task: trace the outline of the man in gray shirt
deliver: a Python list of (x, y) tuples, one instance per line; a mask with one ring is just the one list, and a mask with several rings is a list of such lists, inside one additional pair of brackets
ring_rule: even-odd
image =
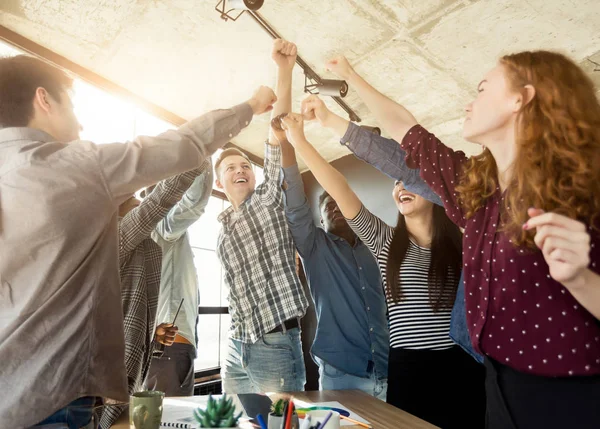
[(117, 207), (137, 190), (166, 178), (199, 167), (206, 158), (249, 124), (253, 115), (269, 111), (276, 98), (271, 88), (261, 87), (249, 101), (229, 109), (213, 111), (159, 137), (139, 137), (130, 143), (100, 145), (78, 140), (80, 127), (74, 114), (69, 92), (72, 82), (63, 72), (39, 60), (25, 56), (0, 59), (0, 206), (0, 374), (2, 389), (0, 403), (0, 422), (7, 427), (27, 427), (42, 421), (77, 399), (100, 396), (123, 402), (128, 401), (124, 362), (124, 338), (119, 276), (117, 218)]

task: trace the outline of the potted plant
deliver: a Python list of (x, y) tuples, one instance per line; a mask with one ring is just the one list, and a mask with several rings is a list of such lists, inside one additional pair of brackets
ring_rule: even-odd
[[(271, 404), (271, 411), (268, 417), (268, 429), (280, 429), (282, 425), (284, 415), (284, 411), (289, 404), (289, 400), (281, 398)], [(292, 417), (292, 429), (299, 429), (299, 421), (298, 416), (295, 411)]]
[(201, 428), (238, 428), (238, 421), (242, 414), (242, 411), (235, 417), (235, 406), (231, 398), (227, 398), (225, 393), (221, 398), (216, 400), (210, 394), (209, 396), (207, 405), (205, 410), (199, 408), (194, 411), (194, 416)]

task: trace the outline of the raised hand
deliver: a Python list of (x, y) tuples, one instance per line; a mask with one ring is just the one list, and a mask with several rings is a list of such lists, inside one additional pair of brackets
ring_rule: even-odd
[(316, 95), (310, 95), (302, 101), (301, 108), (302, 114), (305, 120), (309, 121), (317, 119), (322, 126), (328, 126), (328, 120), (331, 116), (331, 111), (327, 107), (322, 99), (321, 99)]
[(354, 72), (354, 70), (348, 61), (345, 56), (337, 56), (327, 61), (326, 66), (327, 70), (332, 72), (342, 79), (348, 81)]
[(169, 323), (162, 323), (157, 326), (155, 333), (155, 340), (159, 343), (167, 346), (171, 346), (174, 342), (176, 336), (178, 332), (178, 327), (173, 325)]
[(273, 45), (271, 56), (273, 60), (279, 68), (284, 69), (292, 69), (295, 65), (297, 54), (297, 48), (295, 44), (281, 39), (275, 39)]
[(266, 86), (260, 86), (255, 92), (251, 99), (247, 101), (256, 116), (270, 111), (273, 109), (273, 104), (277, 101), (277, 97), (272, 89)]
[(558, 282), (562, 283), (567, 288), (578, 281), (587, 269), (590, 263), (590, 237), (584, 224), (565, 216), (554, 213), (547, 213), (539, 209), (528, 209), (528, 215), (532, 218), (522, 227), (526, 230), (536, 229), (534, 240), (536, 245), (540, 248), (549, 267), (551, 277)]
[(295, 113), (288, 113), (282, 120), (282, 126), (286, 133), (287, 138), (290, 143), (295, 146), (300, 142), (307, 140), (304, 133), (304, 121), (302, 115)]

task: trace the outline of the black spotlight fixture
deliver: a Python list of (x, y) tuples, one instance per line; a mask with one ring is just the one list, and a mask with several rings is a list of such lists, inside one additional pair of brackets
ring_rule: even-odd
[(347, 95), (348, 91), (348, 84), (342, 80), (322, 79), (321, 81), (322, 83), (318, 86), (318, 90), (321, 95), (332, 96), (338, 96), (343, 98)]
[(348, 92), (348, 84), (343, 80), (322, 79), (315, 76), (309, 76), (309, 74), (305, 72), (305, 85), (304, 92), (313, 94), (317, 94), (334, 97), (340, 97), (342, 98), (346, 96)]
[[(229, 20), (235, 21), (246, 11), (256, 11), (260, 9), (264, 4), (264, 0), (220, 0), (217, 4), (215, 8), (220, 14), (221, 18), (226, 21)], [(236, 9), (242, 11), (235, 17), (229, 14)], [(226, 3), (229, 10), (226, 11)]]
[(377, 135), (381, 136), (381, 129), (378, 127), (372, 127), (364, 125), (361, 125), (360, 128), (362, 128)]

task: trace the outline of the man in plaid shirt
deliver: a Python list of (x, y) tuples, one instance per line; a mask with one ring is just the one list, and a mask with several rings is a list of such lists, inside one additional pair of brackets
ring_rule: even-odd
[[(125, 364), (127, 375), (129, 394), (142, 390), (148, 371), (154, 349), (160, 344), (171, 346), (177, 332), (177, 328), (165, 323), (155, 327), (161, 275), (162, 253), (160, 246), (152, 240), (151, 233), (174, 205), (178, 202), (196, 178), (211, 167), (210, 159), (206, 159), (201, 167), (160, 182), (141, 202), (133, 196), (119, 207), (119, 251), (121, 290), (124, 318), (125, 344)], [(107, 429), (111, 427), (125, 408), (126, 404), (105, 406), (100, 419), (100, 428)]]
[[(222, 226), (217, 247), (217, 253), (225, 271), (225, 280), (229, 288), (229, 308), (231, 316), (231, 326), (229, 336), (228, 355), (222, 367), (223, 390), (228, 393), (249, 393), (275, 391), (303, 391), (306, 377), (300, 334), (299, 319), (304, 316), (308, 303), (295, 269), (295, 249), (284, 212), (281, 172), (281, 153), (279, 143), (272, 135), (265, 147), (264, 182), (255, 189), (256, 180), (249, 159), (240, 151), (233, 149), (224, 150), (215, 164), (217, 188), (223, 189), (232, 205), (218, 216)], [(278, 66), (277, 97), (289, 97), (292, 73), (296, 56), (295, 45), (276, 39), (271, 56)], [(278, 116), (286, 101), (278, 99), (272, 114)]]

